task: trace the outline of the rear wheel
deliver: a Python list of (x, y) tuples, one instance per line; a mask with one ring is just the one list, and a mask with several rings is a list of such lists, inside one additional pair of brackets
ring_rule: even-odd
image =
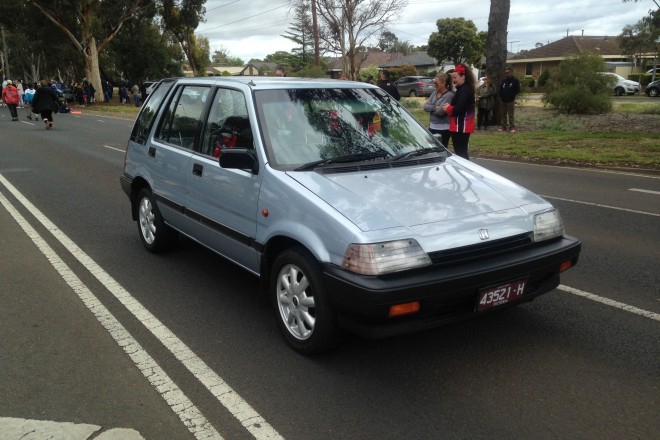
[(137, 226), (140, 238), (145, 248), (151, 252), (160, 252), (171, 248), (177, 241), (178, 233), (165, 224), (162, 216), (155, 202), (152, 192), (146, 188), (142, 188), (138, 194), (137, 203), (138, 217)]
[(343, 335), (336, 323), (336, 315), (332, 308), (322, 281), (320, 268), (314, 257), (309, 252), (302, 248), (296, 247), (284, 251), (276, 258), (272, 270), (269, 290), (275, 311), (277, 322), (286, 340), (296, 351), (307, 354), (319, 353), (331, 350), (340, 343)]
[(416, 97), (417, 95), (416, 91), (415, 90), (411, 90), (409, 93), (409, 96), (412, 97)]

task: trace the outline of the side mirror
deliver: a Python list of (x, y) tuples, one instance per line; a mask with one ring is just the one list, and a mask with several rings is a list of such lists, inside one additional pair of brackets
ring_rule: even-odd
[(219, 164), (222, 168), (248, 170), (254, 174), (258, 174), (259, 168), (257, 159), (254, 150), (241, 148), (228, 148), (222, 150), (222, 154), (220, 155)]

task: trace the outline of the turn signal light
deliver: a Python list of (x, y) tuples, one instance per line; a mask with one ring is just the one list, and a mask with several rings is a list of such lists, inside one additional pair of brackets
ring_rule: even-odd
[(563, 272), (567, 270), (572, 267), (572, 260), (569, 260), (562, 263), (561, 264), (559, 270), (561, 272)]
[(394, 305), (390, 306), (389, 311), (389, 317), (399, 316), (402, 315), (414, 313), (418, 312), (420, 309), (420, 305), (419, 301), (412, 302)]

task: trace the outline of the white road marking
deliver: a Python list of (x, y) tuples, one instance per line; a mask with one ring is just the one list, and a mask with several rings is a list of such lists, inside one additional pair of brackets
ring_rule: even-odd
[(652, 319), (660, 322), (660, 314), (648, 311), (616, 301), (606, 298), (584, 291), (564, 285), (560, 285), (556, 288), (560, 290), (598, 302), (632, 313)]
[[(97, 298), (16, 209), (2, 193), (0, 193), (0, 202), (10, 214), (65, 281), (106, 329), (117, 343), (133, 361), (136, 366), (161, 395), (184, 424), (195, 437), (200, 440), (213, 439), (223, 439), (220, 435), (196, 407), (134, 338)], [(6, 180), (0, 174), (0, 179), (4, 185)]]
[(33, 216), (100, 282), (192, 373), (223, 406), (258, 440), (282, 439), (279, 433), (269, 424), (215, 372), (171, 331), (143, 306), (138, 301), (47, 218), (8, 181), (0, 173), (0, 181)]
[(551, 199), (592, 206), (617, 210), (633, 213), (653, 216), (660, 217), (660, 214), (623, 208), (603, 204), (588, 202), (581, 201), (570, 199), (558, 197), (549, 196), (545, 195), (539, 195), (542, 197), (547, 199)]
[(101, 145), (105, 148), (106, 148), (121, 152), (121, 153), (125, 153), (125, 150), (120, 149), (115, 147), (113, 147), (106, 145)]
[[(648, 174), (644, 174), (641, 172), (629, 172), (625, 171), (593, 168), (584, 168), (562, 167), (560, 168), (582, 172), (588, 172), (612, 174), (632, 176), (643, 178), (660, 179), (660, 176)], [(483, 161), (501, 162), (505, 163), (525, 165), (535, 167), (544, 167), (559, 168), (555, 165), (538, 164), (532, 163), (520, 162), (498, 159), (478, 158), (474, 160)]]
[(647, 190), (643, 189), (633, 188), (628, 189), (631, 191), (646, 193), (657, 195), (660, 195), (660, 191)]

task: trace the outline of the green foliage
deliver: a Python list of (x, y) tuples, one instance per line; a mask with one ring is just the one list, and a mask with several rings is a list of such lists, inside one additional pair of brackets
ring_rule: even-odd
[(429, 45), (428, 54), (440, 61), (449, 60), (456, 64), (463, 63), (474, 64), (479, 61), (484, 52), (484, 44), (478, 33), (476, 25), (470, 20), (466, 20), (463, 17), (457, 18), (440, 19), (436, 21), (438, 32), (433, 32), (429, 38)]
[(292, 76), (304, 77), (309, 78), (323, 78), (327, 77), (326, 70), (322, 67), (318, 67), (313, 65), (309, 65), (295, 72), (294, 72)]
[(419, 100), (418, 100), (414, 98), (402, 98), (400, 102), (404, 106), (408, 109), (420, 109), (422, 106)]
[(375, 82), (377, 82), (379, 78), (379, 69), (375, 66), (368, 66), (370, 67), (361, 68), (359, 72), (359, 75), (358, 80), (363, 82), (367, 80), (369, 76), (372, 76)]
[(610, 80), (605, 76), (598, 73), (603, 67), (603, 57), (587, 52), (574, 57), (569, 57), (560, 63), (558, 70), (553, 71), (545, 87), (545, 93), (542, 99), (545, 104), (564, 113), (578, 113), (583, 114), (611, 112), (612, 104), (610, 99)]
[(551, 70), (547, 69), (545, 69), (541, 74), (538, 79), (538, 86), (541, 87), (545, 87), (545, 86), (549, 79), (551, 74)]

